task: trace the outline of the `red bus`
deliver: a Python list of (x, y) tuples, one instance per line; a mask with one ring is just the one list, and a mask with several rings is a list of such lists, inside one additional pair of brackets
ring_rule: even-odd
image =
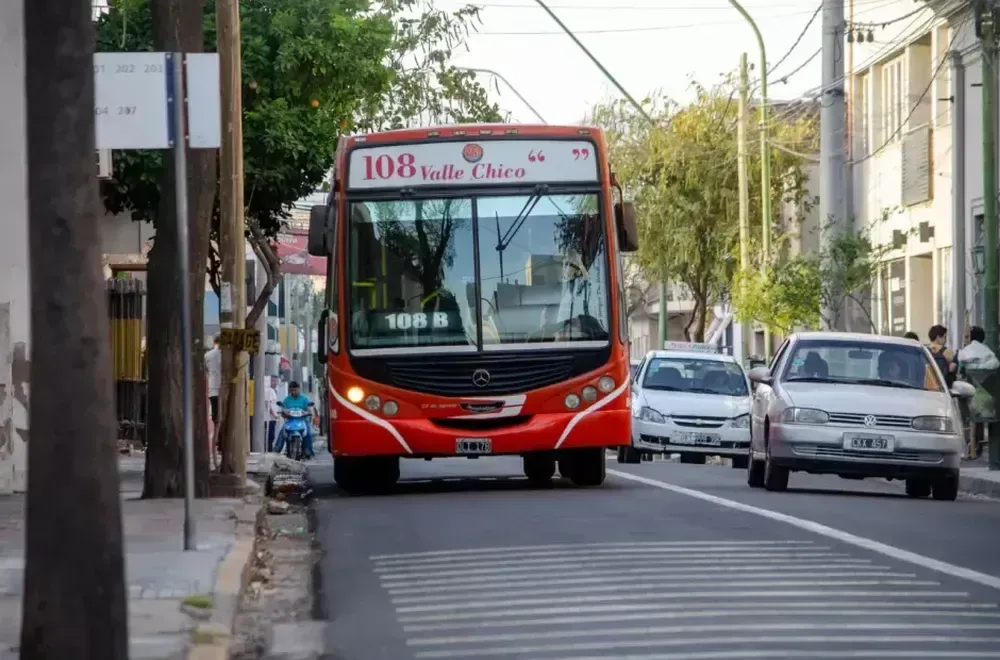
[(604, 134), (599, 128), (512, 125), (500, 124), (398, 130), (340, 139), (328, 204), (311, 208), (309, 254), (327, 257), (326, 309), (320, 323), (321, 358), (326, 364), (327, 425), (337, 485), (349, 492), (388, 489), (400, 478), (400, 458), (521, 456), (526, 477), (545, 483), (558, 471), (577, 486), (597, 486), (605, 480), (605, 450), (630, 444), (630, 370), (621, 253), (637, 249), (636, 215), (611, 173)]

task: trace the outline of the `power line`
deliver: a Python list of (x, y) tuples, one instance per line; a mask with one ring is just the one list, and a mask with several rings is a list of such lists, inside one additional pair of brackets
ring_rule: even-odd
[(788, 79), (794, 76), (806, 67), (822, 53), (822, 47), (818, 49), (808, 58), (801, 64), (790, 72), (781, 77), (777, 82), (787, 83)]
[(777, 63), (772, 66), (768, 72), (770, 76), (780, 65), (784, 63), (794, 50), (798, 47), (808, 30), (822, 9), (823, 5), (820, 3), (792, 45), (784, 55), (779, 59)]

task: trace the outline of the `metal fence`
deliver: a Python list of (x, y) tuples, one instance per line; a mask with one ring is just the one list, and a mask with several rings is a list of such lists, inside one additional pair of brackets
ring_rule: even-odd
[(111, 325), (111, 339), (119, 449), (124, 451), (145, 446), (147, 410), (147, 380), (148, 376), (143, 341), (145, 334), (144, 301), (146, 293), (143, 280), (128, 278), (114, 278), (106, 281), (107, 302)]

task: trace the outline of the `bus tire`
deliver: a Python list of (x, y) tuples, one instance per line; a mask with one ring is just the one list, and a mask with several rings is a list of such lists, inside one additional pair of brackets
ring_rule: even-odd
[(594, 449), (588, 448), (570, 451), (560, 462), (560, 472), (576, 486), (587, 487), (600, 486), (606, 479), (606, 462), (603, 450), (599, 448)]
[(550, 482), (556, 471), (556, 463), (555, 459), (551, 454), (540, 452), (534, 452), (523, 455), (523, 471), (530, 483), (542, 484)]

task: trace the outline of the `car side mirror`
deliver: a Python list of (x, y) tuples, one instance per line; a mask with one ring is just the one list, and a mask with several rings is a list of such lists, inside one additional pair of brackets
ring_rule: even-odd
[(620, 202), (615, 204), (615, 217), (620, 251), (624, 253), (631, 253), (637, 251), (639, 242), (636, 210), (633, 202)]
[(762, 367), (756, 367), (750, 370), (747, 375), (749, 379), (752, 383), (770, 385), (772, 382), (772, 376), (770, 370), (766, 367), (760, 366)]
[(328, 337), (328, 332), (329, 326), (328, 322), (329, 316), (329, 310), (322, 310), (318, 324), (316, 355), (318, 360), (325, 361), (327, 354), (327, 348), (329, 344)]
[(976, 393), (975, 387), (969, 383), (962, 381), (957, 381), (952, 384), (950, 392), (953, 397), (960, 398), (973, 398)]
[(332, 248), (328, 241), (329, 229), (332, 225), (332, 220), (336, 211), (335, 207), (324, 205), (310, 207), (310, 219), (308, 232), (307, 249), (310, 256), (325, 257), (330, 255)]

